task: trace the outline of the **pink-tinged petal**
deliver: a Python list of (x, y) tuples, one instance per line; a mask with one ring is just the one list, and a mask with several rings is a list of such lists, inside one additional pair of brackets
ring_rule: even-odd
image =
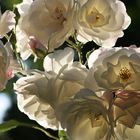
[(47, 49), (44, 45), (39, 42), (39, 40), (38, 40), (34, 37), (29, 37), (29, 41), (28, 42), (27, 47), (29, 47), (37, 57), (42, 58), (47, 54)]
[(13, 69), (9, 68), (8, 67), (7, 74), (7, 79), (10, 79), (14, 76)]
[(115, 93), (115, 98), (113, 99), (113, 103), (112, 107), (113, 111), (114, 114), (118, 114), (116, 120), (117, 121), (122, 124), (126, 126), (127, 127), (133, 128), (136, 124), (139, 124), (139, 122), (137, 122), (137, 121), (140, 116), (140, 109), (139, 111), (140, 103), (140, 98), (139, 93), (127, 91), (119, 91)]

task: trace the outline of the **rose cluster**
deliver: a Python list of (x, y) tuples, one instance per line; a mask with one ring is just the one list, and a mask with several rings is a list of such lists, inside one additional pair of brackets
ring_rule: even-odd
[(140, 64), (138, 63), (140, 60), (140, 49), (135, 46), (132, 46), (123, 48), (119, 47), (107, 49), (103, 48), (96, 50), (89, 56), (88, 63), (88, 68), (78, 62), (73, 61), (74, 53), (72, 49), (66, 48), (47, 55), (44, 61), (44, 66), (45, 72), (34, 71), (26, 77), (20, 78), (16, 83), (14, 87), (17, 92), (18, 105), (20, 110), (29, 116), (29, 118), (37, 121), (41, 125), (46, 128), (57, 129), (62, 129), (66, 130), (67, 135), (70, 140), (77, 140), (84, 139), (91, 140), (95, 139), (98, 140), (102, 139), (107, 140), (138, 140), (140, 136), (138, 132), (140, 128), (139, 122), (140, 114), (139, 108), (140, 106), (140, 88), (139, 84), (140, 78)]
[[(20, 15), (18, 22), (15, 28), (16, 44), (16, 53), (20, 55), (22, 61), (27, 60), (31, 55), (35, 55), (35, 60), (40, 57), (43, 58), (43, 65), (44, 71), (36, 70), (26, 70), (20, 71), (24, 76), (18, 79), (14, 85), (14, 89), (17, 95), (17, 100), (18, 108), (27, 115), (30, 119), (34, 120), (45, 128), (50, 128), (56, 130), (64, 130), (69, 140), (139, 140), (140, 136), (139, 132), (140, 126), (140, 88), (139, 84), (140, 80), (140, 48), (138, 48), (134, 45), (127, 47), (113, 47), (115, 44), (118, 38), (123, 36), (123, 30), (127, 28), (131, 21), (130, 17), (127, 14), (125, 6), (120, 0), (22, 0), (24, 1), (16, 6)], [(94, 41), (101, 48), (92, 51), (87, 59), (87, 63), (82, 65), (80, 61), (75, 61), (75, 50), (70, 46), (63, 49), (57, 48), (63, 45), (65, 41), (70, 42), (69, 37), (73, 37), (78, 43), (83, 45), (90, 41)], [(8, 78), (7, 74), (8, 68), (13, 61), (9, 59), (12, 57), (6, 47), (1, 42), (0, 47), (0, 57), (2, 58), (0, 61), (2, 68), (0, 71), (0, 89), (2, 90), (6, 84)], [(14, 13), (7, 11), (0, 17), (0, 36), (5, 36), (9, 31), (13, 29), (15, 24)], [(73, 43), (76, 49), (76, 44)]]
[(17, 26), (16, 27), (17, 46), (17, 50), (21, 55), (22, 59), (25, 60), (32, 54), (37, 54), (36, 50), (42, 51), (46, 51), (46, 48), (50, 52), (61, 45), (67, 40), (69, 36), (75, 34), (78, 41), (85, 43), (90, 41), (94, 41), (98, 45), (104, 47), (110, 47), (114, 46), (117, 39), (123, 36), (123, 30), (127, 28), (131, 21), (130, 17), (127, 15), (125, 5), (121, 1), (117, 0), (50, 0), (23, 0), (23, 2), (17, 5), (18, 10), (20, 14), (20, 18)]

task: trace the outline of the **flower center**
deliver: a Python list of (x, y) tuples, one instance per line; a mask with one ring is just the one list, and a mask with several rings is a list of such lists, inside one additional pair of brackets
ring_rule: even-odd
[(67, 19), (63, 16), (65, 15), (63, 14), (65, 10), (63, 9), (65, 8), (60, 7), (56, 7), (53, 12), (52, 14), (52, 18), (57, 21), (61, 24), (63, 24), (63, 22)]
[(119, 76), (123, 82), (127, 82), (131, 77), (132, 76), (131, 71), (126, 67), (124, 67), (120, 69)]
[(92, 129), (94, 126), (95, 120), (96, 122), (99, 118), (100, 114), (95, 114), (91, 111), (88, 112), (88, 117), (90, 121)]
[(99, 12), (95, 7), (94, 7), (91, 12), (87, 15), (87, 20), (90, 26), (93, 27), (99, 27), (104, 25), (105, 23), (105, 17), (100, 13)]

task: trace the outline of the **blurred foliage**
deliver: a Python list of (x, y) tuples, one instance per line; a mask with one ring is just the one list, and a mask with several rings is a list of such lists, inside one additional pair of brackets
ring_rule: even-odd
[(2, 12), (7, 9), (12, 10), (15, 3), (16, 4), (17, 4), (21, 2), (23, 0), (0, 0), (0, 4)]
[[(117, 46), (129, 46), (133, 44), (140, 46), (140, 28), (139, 30), (140, 22), (140, 18), (139, 14), (140, 10), (140, 0), (121, 0), (125, 3), (127, 10), (127, 11), (130, 16), (132, 20), (131, 24), (128, 29), (124, 31), (124, 35), (123, 37), (118, 39), (116, 45)], [(0, 134), (0, 140), (44, 140), (51, 140), (50, 138), (46, 137), (46, 135), (41, 132), (40, 131), (25, 127), (19, 127), (4, 134)], [(11, 108), (8, 111), (6, 116), (5, 117), (5, 121), (12, 119), (15, 119), (19, 121), (23, 121), (23, 122), (36, 124), (36, 122), (29, 120), (27, 116), (19, 111), (17, 107), (16, 99), (16, 95), (14, 93), (13, 88), (13, 84), (17, 79), (16, 75), (14, 78), (9, 81), (5, 90), (3, 91), (8, 94), (11, 99), (12, 103), (12, 104)], [(22, 1), (20, 0), (0, 0), (0, 5), (2, 13), (3, 12), (7, 9), (13, 10), (14, 4), (20, 3)], [(95, 43), (92, 42), (86, 43), (82, 49), (83, 56), (85, 57), (84, 59), (86, 59), (86, 57), (87, 52), (89, 52), (94, 48), (98, 48), (98, 47)], [(41, 59), (37, 61), (37, 62), (33, 64), (33, 58), (31, 57), (28, 61), (28, 67), (29, 65), (31, 69), (32, 68), (43, 70), (42, 64), (43, 62)], [(53, 134), (57, 136), (57, 132), (56, 131), (48, 130), (51, 134)], [(59, 133), (59, 135), (63, 136), (63, 139), (65, 136), (63, 132)], [(13, 36), (12, 40), (15, 41)]]

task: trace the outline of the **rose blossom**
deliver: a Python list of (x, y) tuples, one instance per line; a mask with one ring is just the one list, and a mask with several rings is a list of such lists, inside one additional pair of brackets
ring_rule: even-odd
[[(16, 89), (17, 96), (18, 106), (21, 111), (28, 115), (30, 119), (36, 120), (39, 124), (46, 128), (58, 129), (62, 127), (61, 126), (57, 117), (55, 113), (55, 108), (60, 104), (64, 102), (69, 98), (70, 98), (83, 87), (84, 79), (86, 78), (87, 70), (84, 66), (80, 65), (80, 63), (76, 62), (72, 63), (73, 59), (73, 50), (69, 48), (66, 48), (66, 49), (58, 51), (58, 55), (56, 55), (51, 54), (45, 59), (44, 64), (44, 65), (46, 72), (42, 72), (38, 71), (37, 72), (33, 72), (27, 76), (19, 79), (14, 86), (15, 91)], [(54, 64), (60, 64), (56, 66), (58, 67), (54, 67), (53, 68)], [(51, 64), (50, 62), (51, 58), (53, 60)], [(57, 54), (57, 51), (53, 53)], [(69, 58), (67, 59), (65, 61), (65, 58)], [(69, 52), (68, 54), (65, 52)], [(50, 65), (48, 68), (48, 64)], [(63, 61), (62, 66), (61, 64)]]
[[(22, 55), (24, 52), (23, 59), (27, 59), (31, 53), (30, 48), (27, 47), (29, 37), (32, 36), (35, 38), (42, 44), (50, 51), (53, 51), (55, 47), (56, 48), (63, 44), (66, 39), (73, 33), (73, 17), (75, 10), (75, 5), (74, 0), (50, 0), (52, 1), (46, 0), (39, 0), (31, 1), (23, 0), (22, 4), (17, 5), (18, 10), (21, 16), (17, 27), (17, 43), (19, 46), (19, 51)], [(21, 42), (24, 41), (24, 43)]]
[[(96, 50), (90, 55), (88, 60), (89, 72), (87, 77), (85, 81), (85, 87), (93, 91), (99, 96), (108, 102), (109, 106), (108, 107), (109, 116), (112, 116), (111, 121), (114, 125), (114, 129), (116, 137), (120, 140), (125, 140), (129, 139), (132, 140), (134, 136), (135, 139), (139, 139), (139, 134), (136, 135), (140, 122), (139, 117), (140, 119), (140, 113), (139, 109), (140, 105), (140, 92), (139, 83), (140, 79), (139, 74), (140, 65), (139, 67), (140, 55), (140, 49), (133, 45), (131, 45), (133, 46), (121, 48), (123, 47), (118, 47), (109, 49), (103, 48)], [(102, 94), (99, 94), (99, 91), (102, 91)]]
[(122, 30), (126, 29), (129, 25), (131, 21), (130, 17), (127, 15), (125, 6), (122, 1), (116, 0), (78, 0), (79, 5), (78, 7), (78, 11), (76, 16), (77, 24), (76, 22), (77, 35), (77, 39), (82, 42), (85, 43), (93, 40), (97, 45), (105, 47), (110, 47), (114, 46), (116, 41), (118, 38), (123, 36), (123, 32)]
[(59, 127), (59, 123), (56, 118), (55, 115), (53, 108), (50, 105), (45, 99), (41, 101), (39, 97), (41, 93), (41, 96), (47, 94), (48, 80), (45, 75), (44, 73), (44, 75), (40, 73), (35, 73), (29, 76), (20, 78), (16, 83), (13, 88), (17, 91), (17, 95), (18, 107), (19, 108), (21, 112), (23, 112), (28, 115), (30, 119), (35, 120), (41, 125), (46, 128), (58, 129)]
[(86, 86), (91, 88), (95, 91), (99, 91), (114, 90), (120, 90), (118, 89), (125, 90), (136, 91), (140, 91), (139, 80), (140, 82), (140, 75), (139, 77), (140, 71), (140, 62), (139, 64), (140, 58), (140, 48), (136, 48), (135, 46), (131, 46), (129, 47), (123, 47), (125, 48), (119, 47), (111, 48), (109, 49), (101, 48), (97, 50), (96, 50), (89, 56), (88, 63), (90, 69), (89, 72), (86, 82)]
[[(122, 140), (126, 137), (133, 137), (132, 133), (137, 131), (137, 129), (139, 126), (139, 119), (140, 113), (139, 109), (140, 105), (140, 101), (139, 92), (133, 88), (136, 87), (133, 82), (129, 82), (126, 80), (130, 80), (129, 73), (124, 74), (131, 68), (137, 68), (130, 71), (131, 72), (137, 72), (138, 65), (136, 65), (138, 61), (139, 55), (140, 50), (134, 46), (127, 48), (115, 48), (109, 49), (101, 48), (93, 52), (90, 56), (88, 60), (89, 70), (82, 65), (78, 62), (73, 62), (74, 58), (74, 51), (70, 48), (66, 48), (63, 50), (59, 50), (52, 53), (47, 56), (44, 61), (44, 66), (45, 72), (39, 72), (41, 71), (33, 72), (25, 77), (20, 78), (16, 83), (14, 87), (17, 94), (18, 106), (21, 111), (28, 115), (30, 119), (36, 120), (39, 124), (46, 128), (58, 129), (62, 129), (66, 130), (67, 137), (71, 140), (76, 140), (85, 139), (90, 140), (94, 139), (101, 140), (113, 140), (122, 139)], [(106, 74), (112, 74), (112, 71), (107, 71), (111, 68), (107, 66), (112, 66), (111, 70), (113, 70), (117, 73), (114, 74), (118, 75), (111, 78), (117, 78), (118, 82), (120, 86), (114, 86), (110, 81), (106, 87), (106, 83), (102, 85), (97, 85), (103, 77), (100, 71)], [(124, 64), (127, 69), (127, 71), (123, 71)], [(98, 73), (94, 74), (95, 71), (99, 71), (99, 79), (98, 77)], [(108, 75), (105, 79), (106, 80), (110, 79)], [(94, 88), (99, 92), (93, 92)], [(120, 129), (123, 125), (125, 129)], [(101, 89), (100, 97), (98, 96)], [(114, 68), (118, 69), (115, 71)], [(139, 137), (137, 134), (136, 138)], [(124, 83), (128, 82), (128, 84)], [(129, 88), (127, 87), (129, 84)], [(131, 134), (128, 132), (132, 132)]]
[(112, 122), (109, 122), (110, 120), (107, 109), (107, 105), (106, 101), (101, 98), (100, 98), (92, 91), (88, 89), (84, 89), (85, 88), (82, 89), (76, 93), (74, 97), (59, 105), (56, 110), (56, 114), (61, 123), (63, 129), (66, 129), (66, 133), (69, 139), (72, 140), (82, 140), (80, 139), (89, 140), (94, 140), (92, 139), (101, 140), (109, 140), (113, 138), (111, 135), (113, 135)]

